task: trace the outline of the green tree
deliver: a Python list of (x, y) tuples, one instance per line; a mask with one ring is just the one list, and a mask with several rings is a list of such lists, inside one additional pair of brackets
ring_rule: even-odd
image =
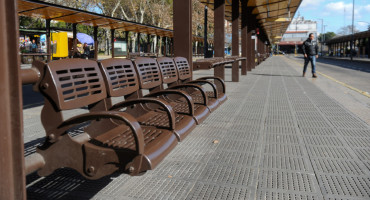
[[(331, 39), (337, 35), (333, 32), (328, 32), (324, 34), (324, 40), (327, 41)], [(321, 38), (323, 36), (321, 33), (318, 38), (319, 41), (322, 41)]]

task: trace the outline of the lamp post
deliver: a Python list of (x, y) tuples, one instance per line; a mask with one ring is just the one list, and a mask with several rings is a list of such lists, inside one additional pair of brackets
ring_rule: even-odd
[[(321, 41), (321, 57), (323, 54), (322, 55), (323, 52), (323, 45), (322, 47), (323, 40), (323, 36), (322, 34)], [(323, 35), (323, 25), (324, 27), (323, 23), (323, 19), (321, 18), (318, 19), (321, 20), (321, 32)]]
[(323, 40), (325, 43), (326, 39), (325, 36), (326, 38), (325, 27), (329, 25), (324, 25), (324, 26), (323, 30), (324, 28)]
[(352, 17), (352, 32), (351, 36), (350, 49), (350, 56), (352, 62), (353, 59), (353, 55), (352, 48), (353, 44), (354, 30), (354, 8), (355, 0), (353, 0), (353, 4)]

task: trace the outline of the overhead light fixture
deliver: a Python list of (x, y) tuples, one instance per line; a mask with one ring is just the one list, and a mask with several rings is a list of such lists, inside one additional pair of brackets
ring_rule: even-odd
[(285, 18), (266, 18), (266, 22), (290, 22), (291, 20), (291, 18), (289, 17)]

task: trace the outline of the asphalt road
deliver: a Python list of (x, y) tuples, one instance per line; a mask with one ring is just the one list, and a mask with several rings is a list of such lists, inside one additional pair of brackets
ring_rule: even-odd
[[(327, 58), (317, 58), (316, 69), (317, 71), (322, 73), (333, 78), (350, 86), (366, 92), (370, 93), (370, 62), (361, 62), (353, 61), (353, 62), (345, 60), (339, 60)], [(302, 63), (302, 70), (303, 68), (303, 56), (296, 57), (288, 55), (287, 57), (295, 60)], [(311, 66), (309, 64), (306, 76), (310, 76)]]

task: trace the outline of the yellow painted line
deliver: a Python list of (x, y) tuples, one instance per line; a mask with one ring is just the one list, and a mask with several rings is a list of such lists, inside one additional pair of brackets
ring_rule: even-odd
[[(343, 82), (339, 81), (332, 77), (317, 71), (317, 73), (335, 82), (340, 84), (340, 85), (344, 86), (361, 94), (369, 98), (370, 98), (370, 94), (366, 92), (351, 86)], [(302, 64), (294, 60), (290, 60), (288, 61), (292, 61), (298, 64)], [(287, 59), (289, 58), (284, 57)]]

